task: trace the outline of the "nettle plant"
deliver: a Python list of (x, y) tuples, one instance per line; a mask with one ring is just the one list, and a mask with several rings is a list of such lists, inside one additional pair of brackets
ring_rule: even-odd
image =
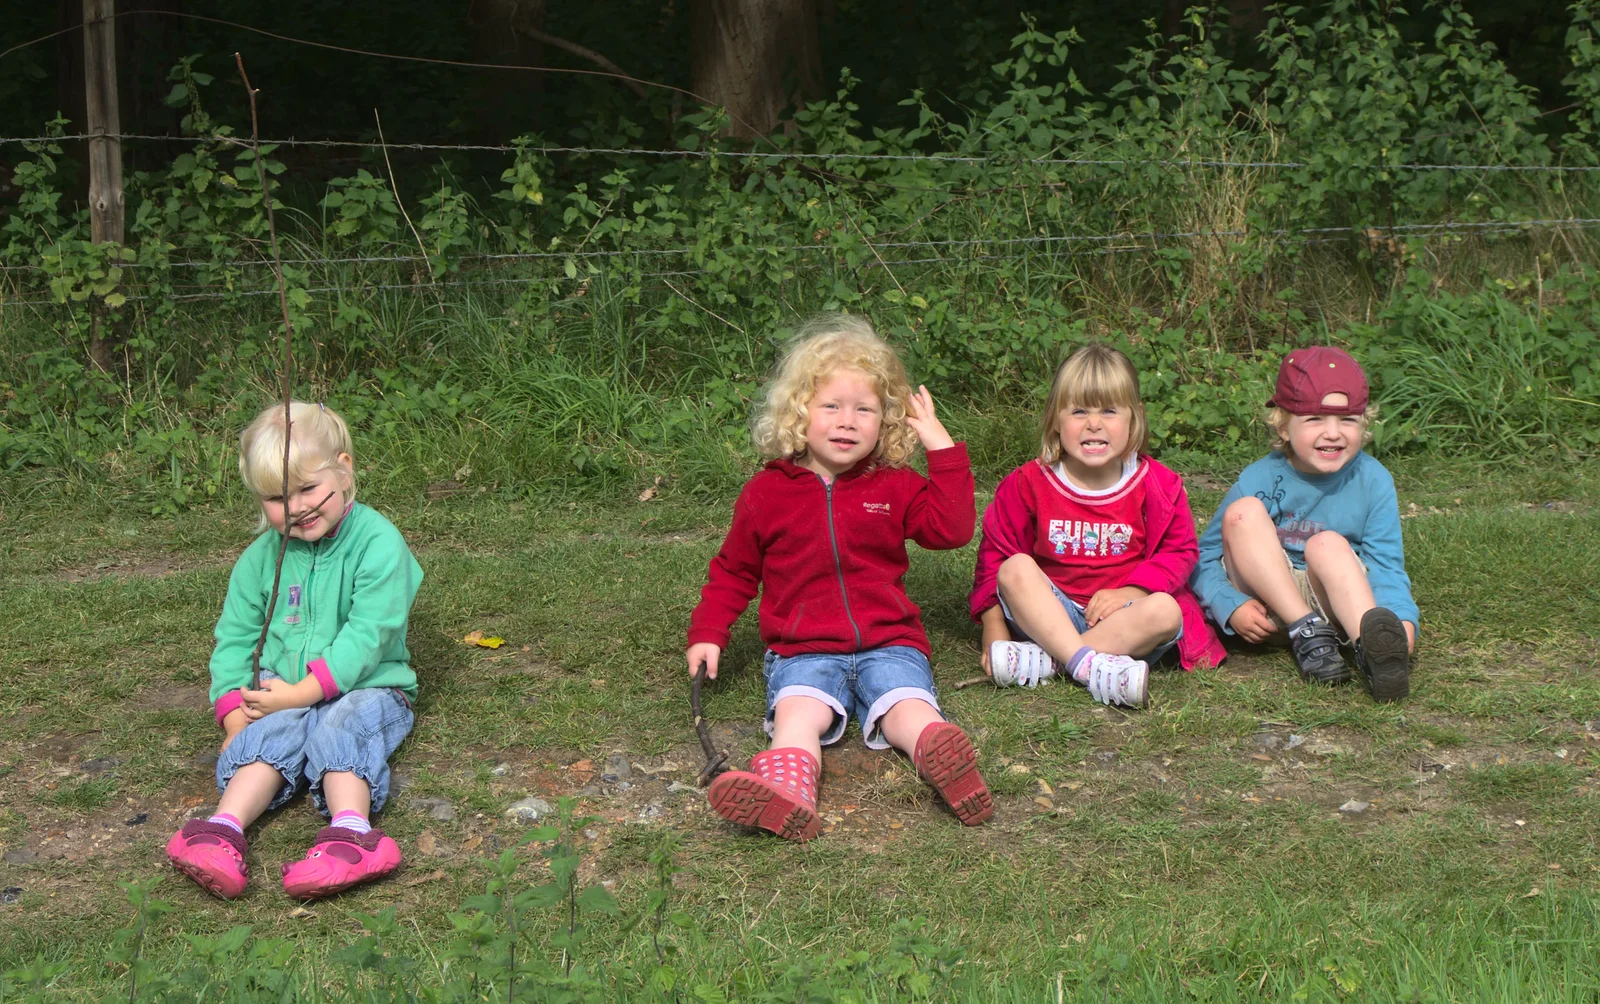
[[(34, 960), (0, 972), (0, 1001), (54, 1001), (63, 987), (110, 972), (129, 1001), (168, 1004), (199, 1001), (356, 1002), (419, 1001), (455, 1004), (484, 1001), (608, 1002), (620, 999), (648, 1001), (797, 1001), (932, 1000), (972, 986), (956, 972), (962, 951), (932, 939), (922, 918), (897, 920), (881, 951), (856, 950), (824, 961), (800, 958), (769, 966), (748, 965), (729, 973), (706, 972), (695, 960), (710, 935), (677, 896), (676, 837), (658, 834), (648, 858), (650, 877), (637, 908), (626, 912), (603, 884), (583, 880), (584, 830), (599, 820), (576, 813), (574, 799), (562, 798), (553, 823), (532, 828), (488, 863), (484, 890), (443, 915), (449, 927), (418, 952), (420, 929), (402, 921), (397, 906), (354, 915), (364, 932), (352, 942), (314, 959), (293, 939), (258, 938), (248, 925), (210, 936), (185, 934), (175, 956), (152, 957), (152, 951), (174, 951), (167, 927), (176, 908), (153, 895), (161, 880), (121, 883), (134, 914), (100, 964)], [(544, 861), (543, 881), (528, 885), (524, 876), (529, 847)], [(591, 944), (594, 921), (607, 925), (607, 949)]]
[[(206, 111), (199, 56), (174, 67), (170, 97), (194, 142), (165, 169), (131, 177), (127, 248), (97, 248), (87, 241), (87, 218), (60, 194), (60, 144), (36, 143), (15, 170), (20, 198), (0, 229), (8, 282), (55, 305), (8, 306), (0, 467), (69, 470), (74, 479), (112, 478), (150, 508), (175, 509), (233, 488), (211, 477), (237, 417), (273, 378), (276, 298), (261, 250), (268, 196), (286, 219), (287, 276), (304, 377), (317, 392), (376, 399), (367, 433), (408, 457), (429, 452), (404, 437), (466, 437), (472, 424), (449, 410), (465, 400), (504, 403), (493, 427), (526, 455), (480, 469), (514, 486), (614, 483), (685, 457), (721, 471), (744, 445), (751, 402), (797, 317), (821, 308), (866, 312), (903, 349), (916, 374), (981, 414), (999, 400), (1031, 407), (1063, 354), (1088, 337), (1125, 344), (1147, 374), (1159, 445), (1223, 452), (1254, 449), (1255, 399), (1280, 349), (1309, 339), (1384, 344), (1409, 323), (1387, 309), (1444, 310), (1410, 275), (1425, 270), (1435, 292), (1485, 288), (1537, 330), (1591, 331), (1592, 316), (1569, 282), (1556, 297), (1517, 293), (1593, 267), (1595, 251), (1582, 230), (1518, 229), (1500, 221), (1594, 216), (1586, 174), (1416, 169), (1429, 164), (1534, 167), (1595, 161), (1592, 124), (1600, 105), (1592, 3), (1576, 4), (1568, 40), (1573, 127), (1555, 144), (1544, 135), (1532, 93), (1513, 78), (1464, 12), (1441, 6), (1434, 37), (1408, 42), (1394, 25), (1397, 10), (1338, 0), (1325, 9), (1280, 9), (1256, 41), (1260, 68), (1234, 64), (1217, 41), (1226, 13), (1195, 8), (1176, 39), (1153, 32), (1121, 65), (1122, 82), (1092, 94), (1072, 69), (1083, 40), (1070, 28), (1023, 21), (1008, 53), (958, 89), (971, 103), (961, 117), (910, 94), (903, 126), (867, 129), (856, 117), (857, 76), (846, 69), (833, 93), (796, 111), (788, 129), (738, 151), (719, 135), (726, 118), (711, 109), (682, 115), (674, 125), (684, 157), (581, 153), (555, 163), (542, 136), (520, 136), (494, 180), (467, 183), (444, 163), (423, 181), (371, 163), (313, 193), (283, 187), (285, 167), (264, 147), (270, 192), (262, 192), (252, 153)], [(1593, 423), (1595, 408), (1551, 340), (1536, 337), (1527, 360), (1553, 382), (1541, 442), (1569, 440), (1560, 430)], [(1395, 398), (1385, 411), (1396, 430), (1383, 448), (1459, 446), (1468, 428), (1405, 413), (1419, 398)], [(64, 376), (82, 354), (96, 301), (124, 337), (124, 372)], [(622, 118), (589, 126), (583, 138), (634, 145), (641, 128)], [(576, 388), (605, 388), (609, 411), (596, 422), (570, 400)], [(1434, 364), (1400, 352), (1395, 388)], [(139, 449), (122, 411), (143, 401), (146, 437)], [(1441, 222), (1457, 227), (1421, 237), (1387, 227)]]

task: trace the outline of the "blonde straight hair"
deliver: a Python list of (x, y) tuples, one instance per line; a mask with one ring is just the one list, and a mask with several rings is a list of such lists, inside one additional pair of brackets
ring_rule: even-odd
[(1062, 452), (1059, 414), (1067, 406), (1094, 409), (1109, 407), (1125, 407), (1131, 410), (1130, 434), (1127, 455), (1144, 451), (1148, 438), (1148, 423), (1139, 390), (1138, 374), (1130, 359), (1121, 351), (1102, 343), (1093, 343), (1076, 350), (1059, 368), (1052, 384), (1041, 419), (1041, 461), (1052, 466), (1060, 461)]
[[(353, 455), (351, 436), (347, 424), (338, 413), (320, 404), (294, 400), (290, 407), (289, 477), (291, 484), (304, 481), (326, 469), (337, 469), (345, 479), (344, 505), (355, 499), (354, 465), (347, 466), (339, 457)], [(276, 404), (263, 410), (243, 431), (240, 438), (240, 472), (243, 482), (260, 498), (276, 497), (283, 492), (284, 432), (284, 406)]]

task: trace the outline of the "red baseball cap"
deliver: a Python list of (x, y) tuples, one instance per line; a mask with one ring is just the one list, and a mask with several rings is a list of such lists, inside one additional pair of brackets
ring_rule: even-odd
[[(1267, 404), (1297, 415), (1359, 415), (1365, 412), (1369, 397), (1368, 385), (1363, 371), (1354, 358), (1342, 350), (1331, 346), (1312, 346), (1293, 351), (1286, 356), (1280, 366), (1274, 394)], [(1329, 406), (1322, 403), (1325, 396), (1336, 393), (1344, 394), (1348, 400), (1345, 406)]]

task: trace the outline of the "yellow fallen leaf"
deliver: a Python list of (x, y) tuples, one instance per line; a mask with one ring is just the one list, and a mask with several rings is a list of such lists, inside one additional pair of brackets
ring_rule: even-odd
[(1542, 891), (1538, 886), (1532, 886), (1527, 892), (1523, 894), (1522, 898), (1532, 898), (1541, 895)]
[(1046, 796), (1053, 795), (1053, 788), (1042, 778), (1037, 780), (1038, 789), (1040, 794)]
[(1042, 795), (1034, 798), (1033, 801), (1044, 809), (1048, 810), (1053, 808), (1053, 803), (1051, 799)]
[(467, 644), (492, 649), (497, 649), (505, 643), (503, 638), (492, 636), (487, 636), (480, 630), (474, 630), (463, 637), (462, 641)]
[(291, 919), (313, 919), (318, 915), (313, 911), (302, 906), (297, 906), (286, 915)]

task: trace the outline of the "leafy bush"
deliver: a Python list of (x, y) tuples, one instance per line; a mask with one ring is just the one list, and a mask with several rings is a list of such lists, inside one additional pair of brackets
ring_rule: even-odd
[[(313, 192), (293, 188), (270, 146), (262, 148), (271, 190), (263, 193), (253, 154), (205, 110), (209, 79), (190, 57), (173, 70), (172, 96), (195, 142), (167, 168), (130, 178), (128, 248), (95, 248), (84, 211), (65, 208), (58, 143), (33, 143), (15, 172), (19, 199), (0, 226), (0, 263), (14, 296), (0, 295), (0, 466), (171, 512), (235, 490), (227, 459), (237, 427), (274, 392), (280, 316), (263, 242), (265, 197), (280, 205), (301, 392), (350, 411), (379, 479), (417, 492), (431, 470), (472, 466), (482, 484), (516, 492), (592, 493), (673, 471), (701, 490), (725, 490), (750, 460), (743, 430), (761, 381), (798, 316), (820, 308), (866, 312), (904, 351), (913, 374), (971, 414), (1033, 410), (1059, 359), (1088, 337), (1123, 344), (1141, 365), (1156, 447), (1241, 457), (1261, 448), (1256, 415), (1281, 351), (1312, 340), (1341, 339), (1369, 361), (1386, 420), (1376, 449), (1473, 450), (1495, 456), (1595, 448), (1597, 395), (1590, 358), (1598, 322), (1586, 293), (1597, 255), (1581, 227), (1517, 226), (1514, 221), (1595, 217), (1588, 173), (1497, 170), (1595, 163), (1592, 4), (1578, 3), (1568, 41), (1577, 124), (1556, 144), (1540, 132), (1533, 100), (1461, 11), (1447, 6), (1429, 43), (1405, 42), (1391, 17), (1354, 0), (1338, 0), (1320, 12), (1281, 11), (1257, 43), (1265, 68), (1232, 64), (1214, 42), (1215, 11), (1193, 10), (1186, 35), (1145, 40), (1103, 95), (1089, 92), (1072, 70), (1079, 34), (1024, 21), (1007, 56), (958, 89), (973, 100), (960, 120), (910, 94), (903, 127), (866, 129), (855, 119), (857, 79), (846, 70), (836, 93), (797, 112), (793, 130), (741, 151), (726, 145), (712, 110), (683, 115), (674, 127), (686, 157), (544, 153), (540, 136), (519, 137), (497, 182), (465, 183), (444, 163), (404, 199), (389, 172), (358, 170)], [(89, 372), (85, 349), (99, 308), (122, 341), (115, 374)], [(630, 142), (638, 127), (623, 120), (596, 124), (588, 140)], [(1415, 167), (1481, 163), (1474, 171)]]

